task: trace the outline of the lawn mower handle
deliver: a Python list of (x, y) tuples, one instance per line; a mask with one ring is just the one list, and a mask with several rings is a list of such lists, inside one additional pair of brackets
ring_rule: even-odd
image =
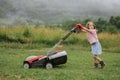
[(48, 51), (47, 56), (49, 56), (53, 54), (55, 53), (53, 52), (57, 46), (61, 44), (63, 41), (64, 43), (64, 39), (65, 40), (74, 32), (75, 32), (76, 29), (78, 29), (78, 27), (73, 27), (60, 41), (59, 39), (59, 42), (54, 45), (53, 48), (52, 48)]

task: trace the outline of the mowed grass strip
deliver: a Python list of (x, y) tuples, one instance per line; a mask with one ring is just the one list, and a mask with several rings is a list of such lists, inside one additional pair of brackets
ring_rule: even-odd
[(28, 69), (29, 70), (24, 69), (22, 65), (25, 58), (32, 55), (45, 55), (48, 49), (44, 48), (38, 49), (31, 49), (33, 50), (27, 49), (13, 49), (7, 48), (9, 49), (4, 48), (0, 48), (0, 80), (114, 80), (119, 80), (120, 78), (120, 62), (119, 64), (120, 58), (120, 54), (118, 53), (103, 52), (103, 53), (101, 56), (106, 63), (106, 67), (103, 69), (97, 68), (99, 69), (93, 69), (93, 61), (92, 56), (89, 49), (83, 50), (82, 48), (78, 48), (74, 45), (72, 45), (75, 48), (71, 49), (71, 45), (70, 48), (68, 45), (65, 49), (67, 51), (68, 55), (68, 60), (66, 64), (60, 65), (54, 68), (55, 69), (48, 70), (40, 68)]

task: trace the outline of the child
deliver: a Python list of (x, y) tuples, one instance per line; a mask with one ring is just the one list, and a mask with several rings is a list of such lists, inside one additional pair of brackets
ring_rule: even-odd
[(103, 61), (98, 55), (100, 55), (102, 52), (101, 45), (98, 39), (96, 31), (96, 25), (92, 22), (91, 21), (87, 23), (86, 26), (87, 27), (83, 27), (81, 24), (77, 24), (76, 27), (77, 27), (84, 32), (88, 33), (87, 34), (87, 37), (88, 41), (91, 45), (92, 52), (94, 61), (94, 68), (98, 68), (98, 64), (100, 64), (102, 69), (105, 67), (105, 63)]

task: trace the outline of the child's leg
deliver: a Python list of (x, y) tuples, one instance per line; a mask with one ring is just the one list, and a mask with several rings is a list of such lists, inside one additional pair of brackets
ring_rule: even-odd
[(97, 60), (95, 55), (93, 56), (94, 62), (94, 68), (98, 68), (98, 62), (99, 64), (98, 60)]
[(101, 68), (104, 68), (105, 66), (105, 64), (101, 58), (96, 55), (94, 55), (94, 60), (97, 60), (95, 61), (101, 64)]
[(102, 62), (102, 59), (96, 55), (94, 55), (94, 58), (97, 62), (98, 60), (98, 64), (101, 60)]

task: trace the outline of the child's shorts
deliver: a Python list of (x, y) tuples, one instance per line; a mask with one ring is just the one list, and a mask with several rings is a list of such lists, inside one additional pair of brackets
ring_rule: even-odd
[(92, 54), (95, 55), (100, 55), (102, 52), (101, 44), (98, 42), (95, 43), (91, 45), (92, 50)]

